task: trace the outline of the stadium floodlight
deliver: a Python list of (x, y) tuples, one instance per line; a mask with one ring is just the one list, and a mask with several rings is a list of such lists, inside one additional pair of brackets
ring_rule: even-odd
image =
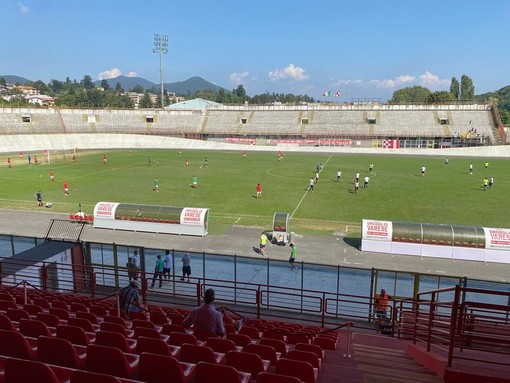
[(154, 44), (153, 53), (159, 53), (160, 59), (160, 74), (161, 96), (161, 108), (164, 109), (164, 96), (163, 73), (163, 54), (167, 54), (168, 50), (168, 35), (154, 34)]

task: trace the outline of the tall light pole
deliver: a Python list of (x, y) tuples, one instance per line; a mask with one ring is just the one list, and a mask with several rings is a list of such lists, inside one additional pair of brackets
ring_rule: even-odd
[(159, 53), (160, 59), (160, 74), (161, 96), (161, 108), (164, 109), (164, 96), (163, 73), (163, 54), (166, 54), (168, 51), (168, 35), (154, 34), (154, 44), (153, 53)]

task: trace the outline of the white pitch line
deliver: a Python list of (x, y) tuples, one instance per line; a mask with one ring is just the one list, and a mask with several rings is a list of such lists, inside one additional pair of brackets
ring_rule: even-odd
[[(292, 219), (295, 213), (298, 209), (308, 193), (309, 193), (307, 189), (304, 194), (300, 201), (292, 213), (289, 219)], [(320, 171), (318, 172), (321, 173), (322, 171), (325, 167), (331, 158), (333, 156), (330, 156), (324, 164), (324, 165)]]
[(239, 217), (235, 222), (234, 224), (237, 224), (241, 219), (241, 217)]

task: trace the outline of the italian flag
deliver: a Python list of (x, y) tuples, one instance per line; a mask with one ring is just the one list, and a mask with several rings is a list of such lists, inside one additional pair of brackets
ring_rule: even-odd
[(322, 96), (330, 97), (331, 96), (331, 92), (330, 91), (326, 91), (324, 92), (323, 92)]

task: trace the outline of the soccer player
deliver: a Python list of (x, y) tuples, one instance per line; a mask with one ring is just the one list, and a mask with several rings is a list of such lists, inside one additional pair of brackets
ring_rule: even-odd
[(489, 163), (488, 161), (485, 161), (484, 166), (486, 171), (488, 169)]
[(494, 182), (494, 178), (491, 176), (489, 179), (489, 188), (492, 189)]
[(474, 164), (470, 163), (469, 168), (469, 174), (472, 175), (473, 173), (473, 165)]
[(8, 168), (11, 168), (12, 167), (12, 163), (10, 157), (7, 159)]
[(188, 168), (189, 166), (189, 159), (187, 156), (185, 159), (185, 167)]
[(368, 188), (369, 182), (369, 177), (368, 175), (364, 177), (364, 187), (365, 189)]
[(151, 163), (152, 161), (150, 156), (147, 156), (147, 165), (150, 166), (151, 166)]
[(355, 173), (355, 181), (358, 182), (359, 182), (360, 174), (358, 171)]
[(373, 163), (370, 163), (369, 166), (369, 173), (372, 174), (373, 174), (373, 167), (374, 167)]
[(54, 182), (55, 178), (54, 176), (54, 172), (53, 169), (50, 169), (49, 173), (49, 177), (51, 182)]
[(489, 183), (489, 181), (487, 177), (485, 177), (483, 181), (483, 190), (486, 191), (487, 189), (487, 187)]
[(256, 189), (256, 199), (261, 198), (262, 190), (260, 183), (258, 183)]
[(242, 155), (243, 158), (247, 158), (247, 155), (245, 150), (243, 150)]
[(38, 165), (39, 164), (38, 159), (36, 154), (34, 157), (34, 161), (35, 165)]
[(153, 182), (153, 191), (158, 192), (159, 190), (159, 182), (157, 177), (156, 177)]
[(36, 194), (36, 199), (38, 203), (38, 206), (40, 207), (44, 206), (43, 205), (42, 195), (40, 191), (39, 190)]
[(449, 162), (449, 159), (447, 158), (445, 158), (445, 162), (443, 163), (445, 163), (445, 167), (447, 167)]
[(316, 172), (315, 179), (315, 183), (318, 184), (319, 180), (319, 172)]
[(339, 170), (338, 170), (336, 174), (336, 181), (338, 182), (340, 181), (342, 172)]
[(314, 184), (314, 179), (315, 178), (311, 177), (309, 183), (309, 187), (308, 191), (309, 191), (313, 192)]
[(421, 172), (422, 176), (424, 176), (426, 172), (426, 167), (424, 166), (421, 167)]
[(198, 188), (198, 180), (196, 176), (194, 175), (193, 174), (192, 181), (192, 187), (196, 189)]
[(359, 189), (359, 181), (355, 181), (354, 184), (354, 192), (355, 194), (358, 193)]
[(208, 167), (208, 161), (207, 157), (205, 157), (204, 162), (204, 167), (208, 168), (206, 167)]
[(105, 153), (103, 156), (103, 164), (106, 164), (107, 162), (107, 156)]
[(69, 187), (68, 182), (69, 181), (65, 180), (63, 186), (64, 190), (64, 194), (67, 195), (69, 194)]

